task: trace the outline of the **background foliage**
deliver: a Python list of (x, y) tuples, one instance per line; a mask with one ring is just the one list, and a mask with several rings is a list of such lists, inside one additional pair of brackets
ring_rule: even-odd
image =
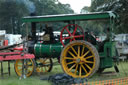
[(9, 33), (17, 34), (21, 33), (22, 35), (22, 28), (21, 30), (22, 25), (21, 18), (25, 16), (29, 16), (30, 14), (31, 13), (36, 12), (36, 15), (45, 15), (60, 14), (64, 14), (73, 13), (75, 12), (71, 9), (69, 4), (63, 4), (59, 2), (56, 0), (0, 0), (0, 10), (1, 8), (0, 13), (0, 30), (6, 30), (8, 34)]
[[(30, 15), (30, 13), (35, 12), (36, 12), (36, 15), (45, 15), (62, 14), (71, 14), (75, 12), (71, 9), (71, 8), (69, 4), (63, 4), (61, 3), (57, 0), (0, 0), (0, 30), (6, 30), (8, 34), (9, 33), (18, 34), (22, 34), (22, 28), (21, 30), (22, 24), (21, 19), (22, 17)], [(96, 12), (113, 11), (117, 13), (120, 17), (118, 22), (116, 22), (116, 27), (114, 30), (115, 33), (128, 33), (128, 29), (127, 31), (128, 25), (128, 4), (128, 0), (92, 0), (91, 7), (89, 7), (85, 6), (81, 11), (81, 13)], [(80, 23), (85, 30), (90, 31), (95, 31), (93, 32), (97, 35), (102, 34), (105, 32), (104, 27), (105, 29), (108, 25), (108, 22), (102, 21), (96, 21), (90, 22), (90, 21), (88, 22), (82, 22)], [(58, 30), (57, 28), (56, 30)]]
[[(113, 11), (119, 15), (119, 20), (117, 20), (116, 24), (116, 28), (114, 30), (115, 33), (128, 33), (128, 7), (127, 3), (128, 5), (128, 0), (90, 0), (92, 1), (91, 6), (92, 7), (87, 7), (85, 6), (82, 10), (81, 12), (100, 12), (109, 11)], [(97, 31), (102, 32), (100, 31), (104, 32), (104, 31), (103, 27), (104, 28), (109, 25), (108, 24), (107, 22), (99, 22), (99, 24), (96, 20), (96, 22), (89, 23), (87, 24), (91, 26), (93, 23), (93, 29), (95, 28), (99, 28), (95, 30), (95, 31), (99, 30)]]

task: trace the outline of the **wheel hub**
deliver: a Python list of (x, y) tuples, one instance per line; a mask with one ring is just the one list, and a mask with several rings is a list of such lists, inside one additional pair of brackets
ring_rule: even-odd
[(76, 58), (76, 63), (80, 63), (81, 59), (79, 57), (77, 60)]
[(70, 36), (70, 39), (73, 39), (74, 37), (75, 36)]

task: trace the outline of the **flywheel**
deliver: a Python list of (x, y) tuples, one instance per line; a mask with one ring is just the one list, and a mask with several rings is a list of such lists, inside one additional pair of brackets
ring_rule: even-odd
[(81, 40), (75, 40), (77, 41), (73, 41), (66, 45), (61, 53), (61, 65), (65, 73), (73, 77), (78, 78), (87, 78), (91, 76), (98, 70), (100, 61), (99, 59), (99, 55), (96, 49), (93, 45), (88, 42)]
[[(65, 47), (65, 42), (68, 41), (71, 42), (75, 40), (84, 40), (84, 30), (82, 29), (82, 27), (76, 24), (69, 24), (65, 26), (64, 28), (61, 30), (61, 34), (60, 34), (60, 41), (62, 45)], [(65, 34), (66, 34), (66, 35)], [(65, 36), (64, 35), (65, 35)], [(67, 36), (68, 35), (68, 36)]]

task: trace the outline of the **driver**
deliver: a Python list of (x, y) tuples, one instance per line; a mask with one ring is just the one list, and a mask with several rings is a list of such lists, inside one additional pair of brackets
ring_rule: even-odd
[(108, 26), (107, 30), (106, 39), (102, 42), (104, 43), (109, 41), (110, 39), (110, 28)]
[(45, 27), (44, 32), (45, 30), (45, 33), (43, 37), (43, 40), (49, 42), (53, 42), (54, 40), (53, 31), (52, 27), (48, 26), (48, 24), (46, 24)]

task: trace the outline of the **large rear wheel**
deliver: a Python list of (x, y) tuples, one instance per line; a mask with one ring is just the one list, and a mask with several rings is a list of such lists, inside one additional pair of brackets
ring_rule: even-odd
[(77, 40), (75, 41), (74, 41), (66, 45), (63, 50), (61, 54), (61, 65), (64, 71), (64, 72), (73, 77), (78, 78), (86, 78), (91, 76), (98, 70), (99, 66), (99, 62), (100, 62), (98, 53), (96, 49), (93, 45), (88, 42), (81, 40)]

